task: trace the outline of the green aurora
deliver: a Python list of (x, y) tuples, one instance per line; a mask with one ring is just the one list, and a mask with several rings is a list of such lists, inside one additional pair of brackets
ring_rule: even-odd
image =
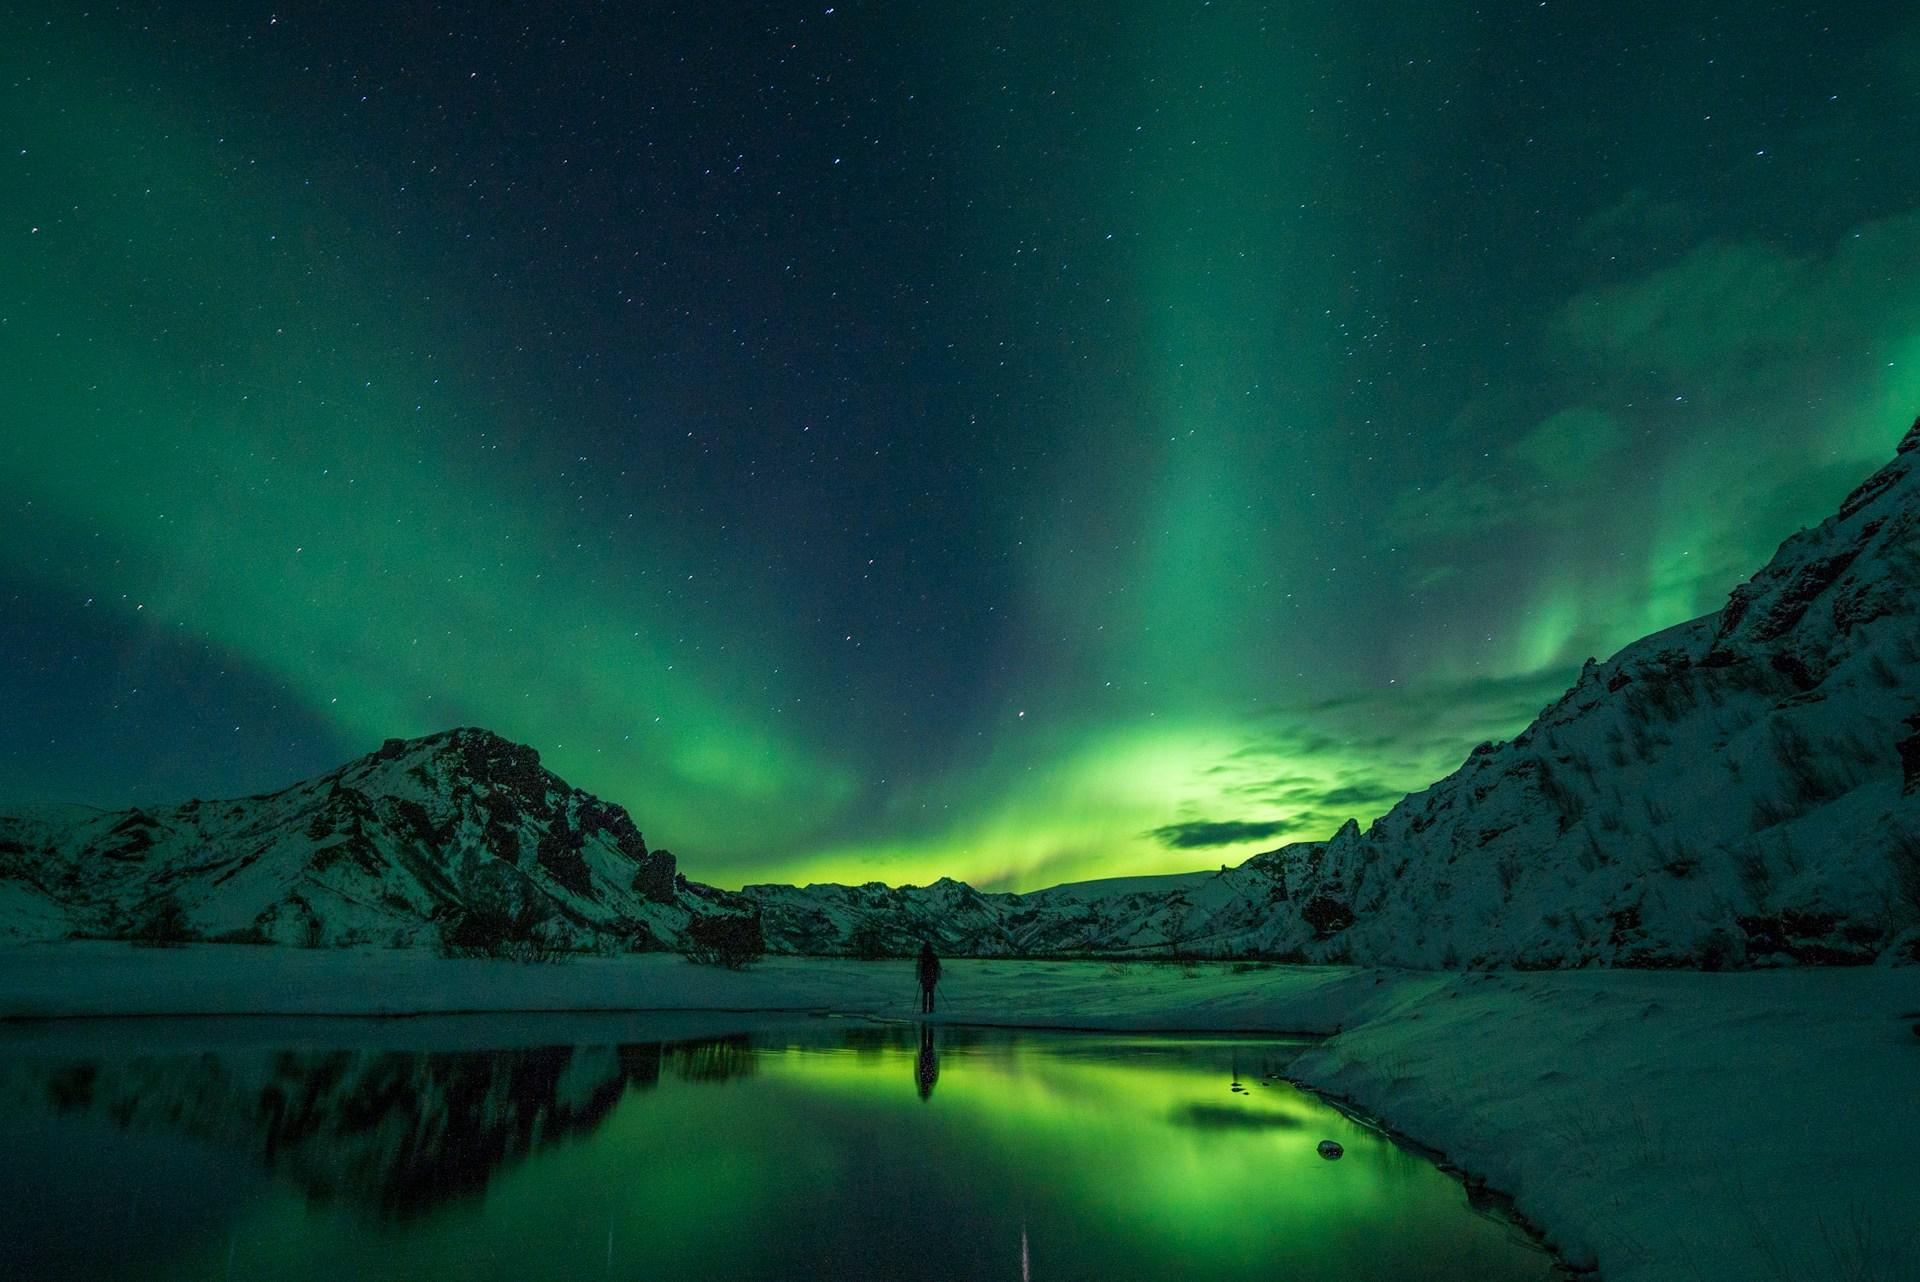
[[(1737, 76), (1712, 70), (1684, 15), (1621, 17), (1618, 65), (1585, 66), (1560, 33), (1394, 5), (1359, 25), (1339, 5), (1142, 5), (1092, 27), (1017, 9), (798, 17), (740, 55), (773, 77), (788, 33), (878, 107), (780, 182), (785, 220), (691, 180), (690, 154), (805, 149), (755, 97), (721, 123), (658, 134), (677, 160), (617, 165), (570, 145), (565, 102), (500, 87), (487, 40), (431, 56), (395, 37), (453, 130), (491, 130), (528, 170), (507, 183), (383, 96), (377, 15), (331, 33), (189, 26), (159, 41), (95, 16), (7, 27), (0, 48), (1, 591), (23, 620), (8, 637), (37, 656), (112, 651), (77, 688), (52, 658), (21, 663), (0, 694), (27, 710), (1, 739), (6, 799), (166, 800), (173, 790), (267, 789), (395, 736), (475, 723), (531, 744), (567, 780), (618, 802), (703, 881), (966, 879), (996, 889), (1217, 865), (1373, 815), (1530, 719), (1589, 657), (1702, 612), (1876, 465), (1920, 404), (1920, 190), (1907, 174), (1920, 22), (1786, 48), (1778, 33), (1705, 22)], [(639, 135), (676, 86), (663, 73), (596, 128)], [(848, 301), (883, 289), (925, 329), (892, 329)], [(618, 86), (628, 48), (605, 32), (586, 81)], [(165, 718), (191, 718), (193, 754), (177, 761)], [(1659, 92), (1617, 93), (1633, 64)], [(751, 391), (732, 373), (753, 343)]]

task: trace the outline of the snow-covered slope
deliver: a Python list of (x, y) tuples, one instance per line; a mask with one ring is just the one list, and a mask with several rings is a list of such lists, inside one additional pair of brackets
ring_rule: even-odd
[(1575, 685), (1512, 742), (1479, 746), (1459, 771), (1405, 800), (1363, 833), (1351, 823), (1327, 843), (1291, 846), (1255, 860), (1287, 885), (1290, 908), (1248, 939), (1263, 948), (1427, 967), (1485, 960), (1536, 965), (1726, 965), (1870, 960), (1920, 922), (1920, 487), (1920, 422), (1891, 462), (1852, 493), (1833, 518), (1791, 537), (1722, 610), (1645, 638), (1583, 671)]
[(1458, 771), (1405, 800), (1363, 832), (1351, 822), (1328, 841), (1293, 844), (1218, 873), (1061, 887), (1026, 895), (981, 895), (949, 881), (922, 890), (877, 886), (746, 887), (761, 907), (768, 940), (794, 951), (856, 951), (854, 939), (897, 949), (924, 935), (948, 950), (988, 954), (1146, 951), (1260, 955), (1430, 967), (1483, 963), (1529, 965), (1725, 966), (1868, 961), (1889, 950), (1915, 957), (1920, 892), (1920, 422), (1890, 464), (1863, 483), (1829, 521), (1791, 537), (1721, 611), (1647, 637), (1582, 672), (1574, 687), (1511, 742), (1478, 746)]
[(432, 943), (457, 916), (474, 912), (535, 923), (556, 941), (646, 947), (675, 942), (691, 914), (725, 908), (733, 897), (680, 879), (667, 851), (649, 851), (626, 811), (569, 786), (540, 766), (538, 753), (482, 730), (460, 729), (412, 741), (390, 740), (377, 752), (283, 791), (244, 799), (112, 812), (69, 806), (39, 807), (0, 817), (0, 938), (43, 939), (78, 934), (226, 937), (309, 944)]

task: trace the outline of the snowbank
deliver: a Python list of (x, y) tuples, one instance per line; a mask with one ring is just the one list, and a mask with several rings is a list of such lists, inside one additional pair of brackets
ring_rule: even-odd
[[(1447, 974), (1326, 967), (1233, 968), (957, 960), (948, 963), (938, 1019), (953, 1022), (1105, 1029), (1300, 1032), (1332, 1035), (1295, 1062), (1299, 1080), (1358, 1105), (1502, 1191), (1577, 1265), (1597, 1265), (1609, 1282), (1913, 1277), (1920, 1250), (1912, 1210), (1920, 1196), (1920, 1037), (1920, 978), (1913, 969), (1818, 969), (1732, 974), (1618, 971)], [(911, 1019), (915, 994), (910, 964), (776, 958), (744, 973), (716, 972), (661, 955), (527, 966), (388, 951), (308, 951), (230, 946), (149, 951), (104, 943), (0, 949), (0, 1015), (385, 1015), (442, 1012), (572, 1011), (735, 1012), (741, 1021), (800, 1011)], [(5, 1030), (8, 1039), (46, 1035), (37, 1021)]]

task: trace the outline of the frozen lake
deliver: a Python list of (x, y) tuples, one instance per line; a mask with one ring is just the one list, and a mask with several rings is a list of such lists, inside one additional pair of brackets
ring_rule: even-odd
[[(12, 1028), (0, 1042), (0, 1274), (16, 1277), (198, 1279), (1209, 1279), (1544, 1279), (1552, 1261), (1514, 1228), (1471, 1207), (1460, 1183), (1276, 1077), (1301, 1044), (1266, 1039), (1047, 1033), (817, 1019), (732, 1031), (714, 1018), (496, 1017), (403, 1021), (103, 1021)], [(1339, 1161), (1315, 1152), (1326, 1138), (1345, 1146)]]

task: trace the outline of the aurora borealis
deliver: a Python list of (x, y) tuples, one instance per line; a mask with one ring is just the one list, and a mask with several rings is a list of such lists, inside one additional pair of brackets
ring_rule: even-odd
[(0, 800), (156, 801), (274, 788), (400, 736), (474, 723), (533, 745), (563, 777), (619, 803), (703, 881), (965, 879), (993, 888), (1215, 865), (1374, 814), (1531, 718), (1589, 657), (1704, 611), (1881, 461), (1920, 406), (1920, 14), (1878, 5), (1192, 3), (546, 7), (513, 14), (407, 6), (122, 5), (0, 18), (0, 706)]

